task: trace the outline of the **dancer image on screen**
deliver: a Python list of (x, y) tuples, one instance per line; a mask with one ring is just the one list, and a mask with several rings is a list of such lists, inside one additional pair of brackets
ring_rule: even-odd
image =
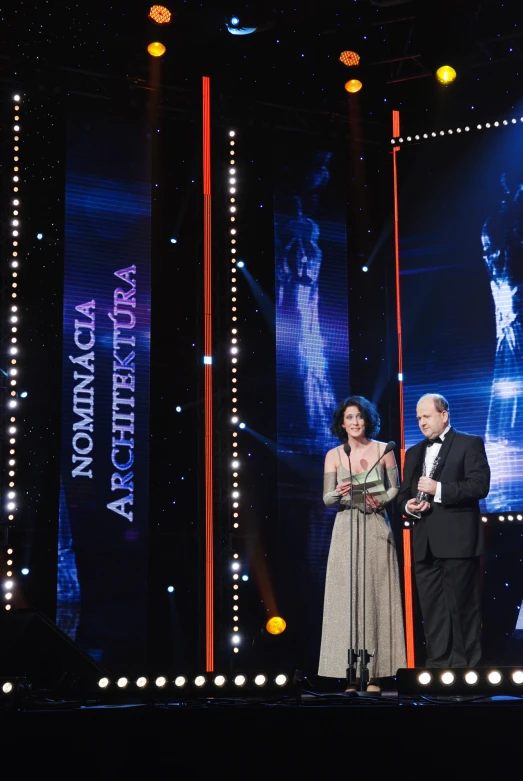
[(442, 395), (434, 393), (422, 396), (417, 404), (416, 415), (424, 439), (407, 450), (403, 480), (398, 498), (399, 509), (406, 515), (416, 518), (413, 533), (413, 552), (415, 576), (422, 614), (426, 644), (426, 667), (474, 667), (481, 660), (481, 628), (479, 574), (479, 558), (484, 551), (479, 503), (489, 492), (490, 474), (483, 439), (457, 431), (450, 426), (449, 404)]
[[(379, 433), (380, 421), (376, 407), (362, 396), (351, 396), (341, 403), (335, 411), (331, 431), (343, 444), (328, 451), (325, 458), (323, 499), (327, 507), (337, 507), (327, 564), (319, 671), (320, 676), (345, 678), (350, 637), (350, 616), (352, 612), (352, 647), (358, 652), (363, 646), (363, 557), (362, 544), (364, 519), (363, 494), (352, 491), (350, 477), (367, 472), (384, 452), (387, 444), (373, 438)], [(397, 669), (406, 667), (404, 626), (396, 549), (393, 535), (385, 507), (398, 493), (399, 481), (394, 452), (389, 452), (379, 462), (378, 469), (387, 488), (387, 500), (381, 503), (369, 494), (366, 499), (365, 616), (365, 644), (370, 654), (368, 691), (380, 692), (380, 678), (395, 676)], [(352, 551), (352, 611), (350, 607), (350, 561)], [(350, 445), (350, 457), (345, 453), (344, 444)], [(359, 677), (360, 667), (359, 660), (355, 671)], [(351, 535), (351, 504), (352, 508), (352, 540)]]
[[(288, 292), (292, 291), (296, 314), (298, 365), (299, 375), (303, 383), (303, 389), (310, 431), (314, 432), (323, 446), (328, 428), (328, 409), (333, 407), (333, 397), (328, 377), (328, 368), (319, 317), (319, 292), (318, 281), (322, 259), (322, 254), (319, 244), (320, 233), (318, 223), (304, 215), (300, 199), (295, 197), (296, 209), (296, 218), (288, 223), (293, 237), (285, 249), (281, 280), (287, 284)], [(278, 302), (282, 299), (284, 285), (280, 284)]]
[(493, 512), (519, 510), (523, 485), (523, 319), (523, 183), (510, 187), (505, 173), (501, 178), (503, 193), (500, 209), (486, 220), (482, 228), (481, 238), (485, 265), (489, 278), (495, 312), (496, 344), (494, 368), (486, 429), (486, 450), (492, 470), (491, 488), (487, 502), (487, 510)]
[[(288, 204), (286, 214), (281, 216), (277, 236), (281, 244), (277, 244), (276, 261), (276, 275), (277, 279), (276, 300), (278, 311), (280, 349), (294, 356), (293, 362), (294, 386), (297, 378), (307, 417), (307, 426), (303, 428), (300, 438), (302, 450), (323, 453), (327, 443), (332, 441), (329, 433), (330, 415), (335, 402), (329, 368), (329, 339), (322, 334), (320, 275), (323, 258), (322, 244), (329, 248), (329, 237), (321, 237), (321, 222), (316, 218), (319, 207), (321, 191), (327, 186), (330, 178), (328, 166), (331, 159), (331, 153), (317, 153), (304, 181), (300, 183)], [(293, 397), (297, 391), (293, 386)]]

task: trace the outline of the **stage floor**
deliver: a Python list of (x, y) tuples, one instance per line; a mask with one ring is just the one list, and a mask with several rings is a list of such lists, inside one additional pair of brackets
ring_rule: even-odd
[(356, 770), (371, 779), (385, 773), (394, 775), (457, 778), (473, 771), (479, 779), (494, 770), (501, 774), (520, 773), (523, 762), (523, 700), (515, 697), (493, 697), (462, 700), (441, 700), (422, 698), (399, 698), (395, 692), (384, 693), (381, 697), (304, 692), (298, 704), (295, 697), (268, 700), (206, 698), (198, 701), (83, 705), (65, 700), (53, 702), (35, 699), (29, 709), (1, 714), (2, 769), (52, 770), (54, 778), (77, 776), (82, 769), (103, 778), (115, 774), (149, 778), (156, 772), (186, 770), (199, 777), (202, 772), (216, 778), (233, 778), (242, 776), (279, 778), (290, 773), (331, 772), (353, 774)]

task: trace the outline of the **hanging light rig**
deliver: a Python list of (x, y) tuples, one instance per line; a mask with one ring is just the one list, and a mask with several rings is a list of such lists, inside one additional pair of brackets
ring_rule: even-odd
[[(148, 17), (156, 26), (164, 27), (170, 23), (172, 19), (172, 12), (167, 7), (157, 4), (150, 7)], [(166, 51), (166, 45), (160, 41), (156, 40), (148, 44), (147, 51), (151, 57), (160, 58)]]
[[(360, 56), (357, 52), (350, 50), (345, 50), (340, 53), (338, 60), (345, 66), (351, 68), (356, 68), (355, 75), (357, 75), (358, 71), (357, 67), (360, 63)], [(344, 89), (351, 94), (355, 94), (361, 90), (363, 86), (362, 81), (354, 77), (345, 82)]]

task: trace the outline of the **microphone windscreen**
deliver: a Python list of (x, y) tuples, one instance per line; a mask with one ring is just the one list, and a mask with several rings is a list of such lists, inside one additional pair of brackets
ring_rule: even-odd
[(351, 447), (347, 442), (343, 447), (344, 451), (349, 458), (351, 451)]
[(384, 455), (390, 452), (396, 447), (396, 443), (393, 441), (389, 441), (387, 445), (383, 454)]

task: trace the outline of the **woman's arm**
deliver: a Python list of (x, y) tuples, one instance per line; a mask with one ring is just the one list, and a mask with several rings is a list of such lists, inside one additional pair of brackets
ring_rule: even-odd
[(338, 478), (337, 471), (339, 463), (339, 456), (335, 448), (327, 453), (325, 460), (324, 475), (324, 482), (323, 499), (326, 506), (331, 507), (339, 505), (340, 503), (346, 507), (350, 502), (351, 484), (348, 480), (344, 482), (338, 483)]
[[(380, 502), (371, 495), (366, 496), (366, 500), (367, 506), (374, 510), (378, 510), (393, 500), (398, 493), (399, 489), (399, 477), (394, 453), (391, 451), (384, 456), (381, 462), (383, 465), (386, 475), (385, 483), (388, 484), (387, 492), (388, 498), (386, 502)], [(380, 451), (381, 449), (381, 444), (385, 444), (380, 442)]]
[(393, 500), (397, 495), (399, 491), (399, 475), (396, 461), (394, 453), (392, 451), (386, 455), (383, 460), (388, 484), (387, 492), (388, 500), (385, 504)]

